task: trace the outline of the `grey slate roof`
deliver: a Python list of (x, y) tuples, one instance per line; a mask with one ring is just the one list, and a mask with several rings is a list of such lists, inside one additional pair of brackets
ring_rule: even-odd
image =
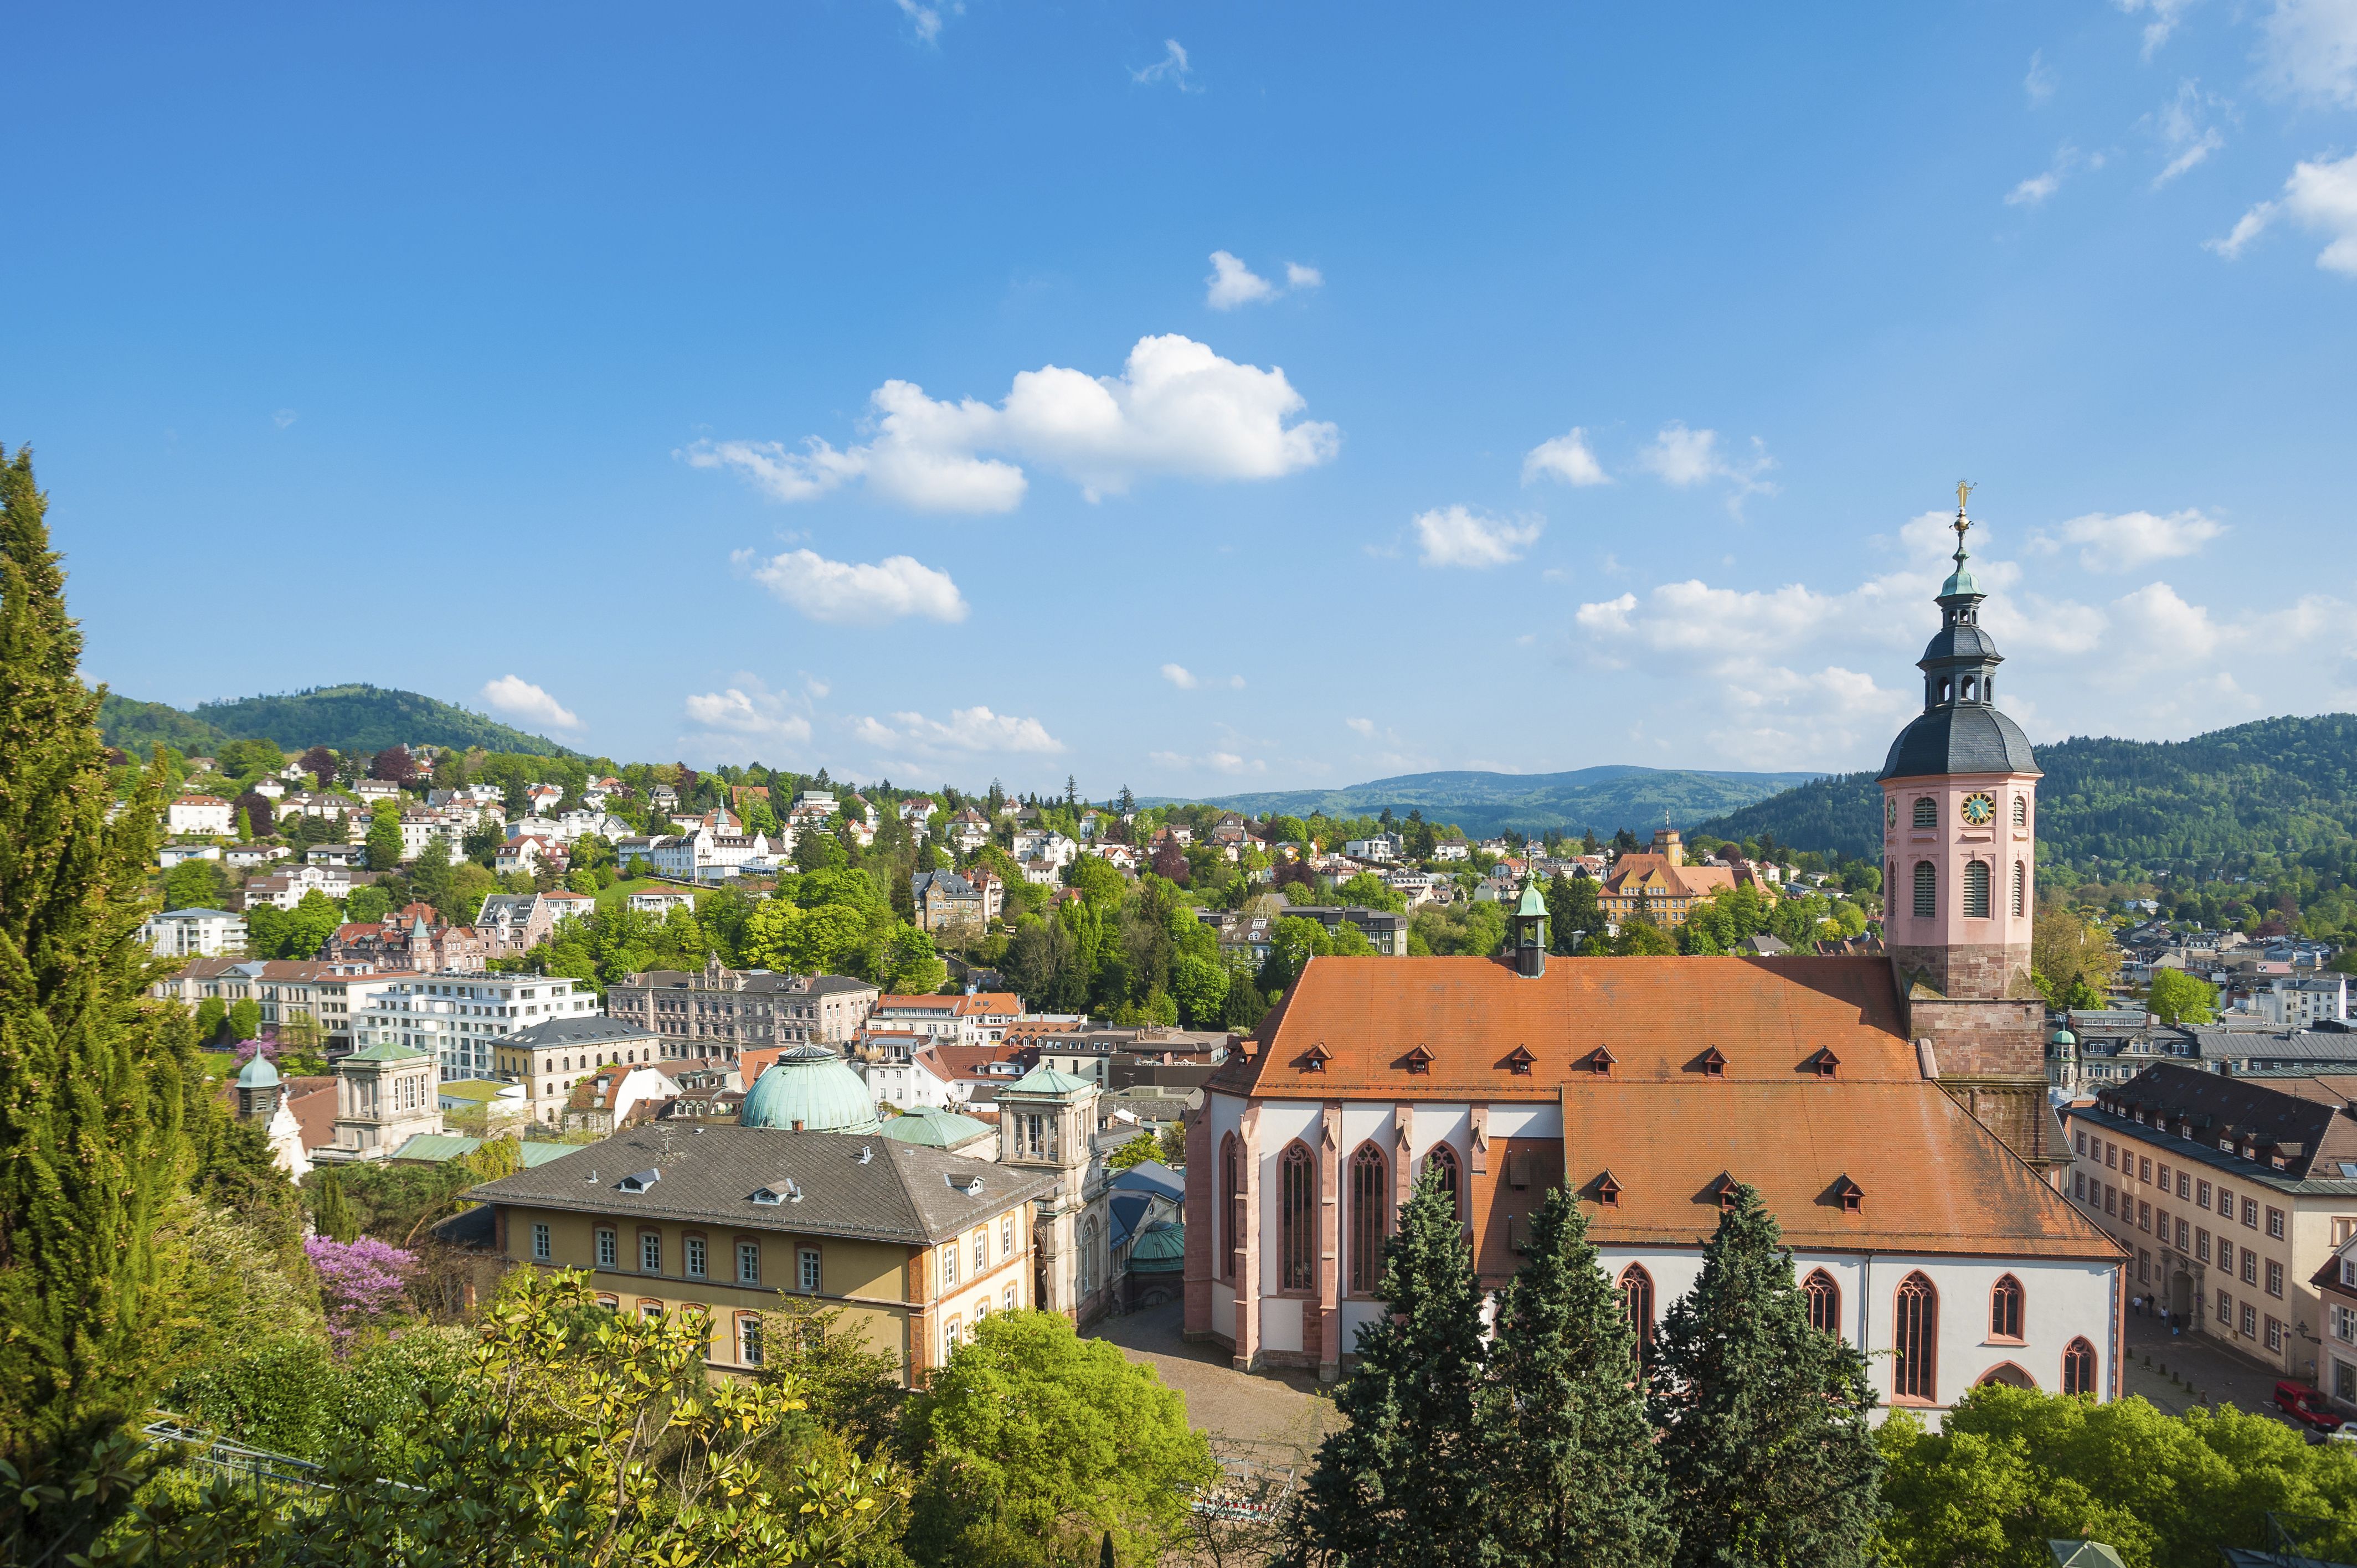
[(1958, 703), (1935, 706), (1915, 718), (1893, 742), (1878, 779), (1954, 774), (1988, 773), (2040, 774), (2029, 739), (2017, 723), (1999, 711), (1985, 704)]
[[(678, 1221), (927, 1245), (947, 1240), (1016, 1203), (1046, 1196), (1054, 1189), (1055, 1177), (863, 1134), (816, 1133), (720, 1125), (684, 1130), (673, 1122), (620, 1133), (552, 1165), (478, 1186), (467, 1195), (478, 1200), (605, 1215), (640, 1215)], [(782, 1191), (791, 1179), (802, 1199), (771, 1205), (753, 1202), (756, 1190)], [(661, 1175), (643, 1193), (626, 1192), (619, 1186), (625, 1176), (651, 1169)], [(970, 1197), (963, 1185), (976, 1182), (982, 1190)]]
[(2188, 1026), (2181, 1032), (2191, 1035), (2199, 1056), (2202, 1060), (2236, 1062), (2254, 1060), (2357, 1065), (2357, 1032), (2303, 1030), (2260, 1032)]
[(519, 1030), (497, 1042), (502, 1047), (519, 1047), (528, 1048), (569, 1047), (620, 1042), (633, 1042), (658, 1039), (654, 1031), (635, 1023), (605, 1015), (549, 1018)]
[[(2341, 1162), (2357, 1160), (2357, 1122), (2343, 1113), (2345, 1100), (2313, 1079), (2260, 1080), (2216, 1073), (2180, 1064), (2164, 1063), (2147, 1068), (2128, 1081), (2096, 1091), (2099, 1106), (2160, 1114), (2167, 1125), (2149, 1129), (2147, 1139), (2166, 1139), (2188, 1157), (2272, 1185), (2337, 1178)], [(2220, 1139), (2246, 1137), (2263, 1147), (2298, 1144), (2298, 1153), (2287, 1153), (2283, 1168), (2255, 1165), (2215, 1145)], [(2190, 1120), (2195, 1136), (2179, 1139), (2172, 1131), (2181, 1117)]]

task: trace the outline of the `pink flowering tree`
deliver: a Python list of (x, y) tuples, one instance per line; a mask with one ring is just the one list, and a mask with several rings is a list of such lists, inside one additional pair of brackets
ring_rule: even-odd
[(364, 1234), (348, 1243), (322, 1236), (307, 1237), (303, 1247), (319, 1277), (331, 1341), (340, 1354), (361, 1332), (377, 1323), (404, 1297), (408, 1275), (416, 1265), (415, 1254)]

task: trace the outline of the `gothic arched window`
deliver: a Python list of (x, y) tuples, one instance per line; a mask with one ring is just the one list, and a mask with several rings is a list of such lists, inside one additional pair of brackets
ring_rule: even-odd
[(2092, 1395), (2096, 1392), (2096, 1356), (2092, 1345), (2085, 1337), (2076, 1337), (2067, 1346), (2062, 1357), (2061, 1374), (2061, 1391), (2067, 1396)]
[(1317, 1179), (1313, 1157), (1306, 1147), (1297, 1141), (1286, 1148), (1280, 1159), (1280, 1289), (1306, 1291), (1314, 1288), (1314, 1262), (1316, 1248)]
[(1969, 918), (1988, 918), (1991, 914), (1991, 871), (1987, 862), (1975, 859), (1967, 863), (1964, 868), (1964, 916)]
[(1913, 803), (1911, 823), (1914, 828), (1922, 829), (1937, 827), (1936, 803), (1932, 796), (1918, 797)]
[(1631, 1263), (1620, 1276), (1619, 1286), (1623, 1297), (1624, 1308), (1634, 1340), (1637, 1355), (1641, 1360), (1650, 1360), (1654, 1342), (1654, 1283), (1648, 1271), (1639, 1264)]
[(1426, 1167), (1449, 1202), (1453, 1214), (1462, 1219), (1464, 1207), (1458, 1163), (1453, 1149), (1447, 1144), (1434, 1145), (1426, 1156)]
[(1391, 1208), (1388, 1161), (1372, 1143), (1361, 1144), (1351, 1160), (1349, 1184), (1350, 1213), (1349, 1228), (1348, 1289), (1352, 1295), (1373, 1294), (1381, 1282), (1383, 1262), (1383, 1252)]
[(1913, 915), (1918, 918), (1932, 918), (1937, 915), (1937, 868), (1930, 860), (1917, 862), (1913, 870)]
[(1245, 1230), (1244, 1190), (1242, 1140), (1232, 1132), (1223, 1138), (1220, 1168), (1222, 1184), (1220, 1214), (1223, 1217), (1222, 1233), (1216, 1240), (1225, 1244), (1219, 1249), (1219, 1273), (1221, 1279), (1234, 1280), (1236, 1249), (1243, 1243)]
[(1910, 1273), (1899, 1285), (1895, 1304), (1893, 1344), (1898, 1355), (1894, 1371), (1894, 1398), (1936, 1403), (1936, 1354), (1938, 1306), (1936, 1289), (1921, 1272)]
[(2010, 1273), (2001, 1277), (1991, 1289), (1989, 1337), (1994, 1339), (2020, 1340), (2023, 1337), (2025, 1291), (2019, 1281)]
[(2023, 862), (2016, 861), (2012, 868), (2010, 893), (2010, 913), (2017, 917), (2023, 916), (2026, 908), (2026, 869)]
[(1809, 1275), (1803, 1287), (1807, 1305), (1809, 1320), (1813, 1327), (1830, 1335), (1839, 1336), (1840, 1295), (1838, 1284), (1825, 1269), (1817, 1269)]

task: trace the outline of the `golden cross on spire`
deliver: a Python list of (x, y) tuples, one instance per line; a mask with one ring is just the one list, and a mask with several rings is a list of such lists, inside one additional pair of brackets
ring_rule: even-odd
[(1977, 488), (1969, 481), (1959, 480), (1956, 487), (1958, 511), (1954, 522), (1951, 525), (1958, 536), (1958, 551), (1960, 557), (1963, 552), (1964, 537), (1971, 525), (1971, 521), (1965, 511), (1966, 499), (1970, 491)]

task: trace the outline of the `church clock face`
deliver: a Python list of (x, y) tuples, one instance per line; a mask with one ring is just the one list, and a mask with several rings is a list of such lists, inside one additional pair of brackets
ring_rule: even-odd
[(1886, 796), (1886, 830), (1895, 830), (1897, 812), (1896, 797)]
[(1985, 827), (1994, 820), (1995, 808), (1992, 797), (1985, 792), (1975, 792), (1966, 797), (1962, 803), (1961, 813), (1964, 822), (1975, 827)]

